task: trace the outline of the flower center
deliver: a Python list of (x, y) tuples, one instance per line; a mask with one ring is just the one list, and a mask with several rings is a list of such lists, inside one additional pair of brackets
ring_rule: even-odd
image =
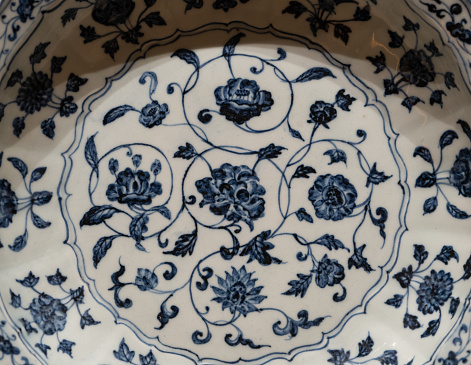
[(345, 203), (345, 197), (342, 191), (340, 191), (337, 187), (333, 186), (328, 186), (330, 187), (325, 188), (323, 192), (323, 196), (325, 201), (326, 201), (326, 204), (336, 208), (343, 206)]
[(244, 303), (246, 296), (246, 289), (245, 285), (240, 282), (237, 282), (231, 287), (229, 291), (228, 300), (232, 303), (236, 305), (240, 305)]

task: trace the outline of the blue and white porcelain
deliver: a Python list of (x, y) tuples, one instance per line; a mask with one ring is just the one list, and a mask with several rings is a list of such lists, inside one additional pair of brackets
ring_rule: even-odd
[(133, 364), (137, 365), (198, 364), (307, 364), (456, 365), (471, 362), (471, 53), (471, 2), (464, 0), (54, 0), (45, 1), (13, 0), (2, 3), (0, 41), (0, 364)]

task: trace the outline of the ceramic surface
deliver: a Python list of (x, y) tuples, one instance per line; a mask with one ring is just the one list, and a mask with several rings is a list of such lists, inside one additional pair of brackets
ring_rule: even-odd
[(320, 364), (465, 364), (471, 357), (470, 317), (471, 273), (471, 150), (470, 5), (468, 1), (388, 0), (89, 0), (39, 1), (23, 0), (3, 3), (0, 36), (0, 364), (8, 364)]

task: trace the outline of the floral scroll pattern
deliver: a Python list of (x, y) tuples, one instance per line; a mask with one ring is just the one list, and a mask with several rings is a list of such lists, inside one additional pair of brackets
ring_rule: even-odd
[[(157, 73), (145, 71), (138, 80), (140, 89), (149, 95), (143, 107), (121, 103), (103, 113), (101, 130), (88, 136), (81, 150), (90, 172), (87, 194), (92, 205), (81, 215), (80, 231), (93, 233), (96, 225), (103, 229), (92, 247), (86, 249), (96, 272), (110, 270), (111, 304), (125, 316), (140, 303), (139, 295), (158, 298), (160, 304), (154, 331), (164, 333), (191, 314), (196, 327), (187, 339), (200, 348), (221, 336), (227, 346), (267, 354), (277, 338), (290, 340), (317, 327), (335, 324), (329, 315), (318, 313), (308, 302), (322, 290), (330, 293), (322, 299), (334, 303), (349, 302), (349, 292), (344, 280), (353, 275), (376, 276), (380, 269), (371, 262), (371, 248), (390, 245), (389, 211), (376, 203), (376, 190), (389, 182), (395, 171), (382, 171), (380, 161), (373, 161), (362, 151), (369, 142), (367, 131), (355, 129), (348, 139), (336, 137), (334, 133), (356, 105), (356, 99), (346, 88), (310, 102), (302, 114), (305, 125), (294, 128), (293, 96), (298, 87), (337, 78), (333, 69), (315, 66), (293, 77), (285, 74), (282, 65), (288, 54), (283, 48), (277, 48), (278, 58), (268, 59), (239, 51), (239, 44), (247, 34), (239, 33), (228, 40), (221, 53), (205, 61), (193, 50), (179, 48), (170, 56), (190, 73), (186, 82), (169, 82), (165, 94), (159, 90)], [(110, 128), (118, 129), (130, 125), (158, 134), (164, 128), (187, 128), (197, 136), (175, 147), (172, 158), (157, 144), (137, 142), (103, 148), (103, 134)], [(276, 141), (252, 148), (222, 144), (214, 133), (221, 126), (231, 127), (247, 136), (283, 132), (290, 142), (285, 145)], [(113, 262), (121, 250), (131, 243), (142, 255), (153, 255), (157, 249), (161, 258), (153, 264), (135, 267), (126, 255)], [(205, 88), (207, 72), (216, 67), (222, 68), (228, 77), (214, 82), (206, 103), (191, 105), (192, 97)], [(347, 222), (350, 228), (347, 234), (330, 231), (312, 237), (291, 226), (323, 225), (325, 221), (327, 225)], [(282, 284), (276, 293), (267, 287), (265, 271), (279, 265), (294, 265), (290, 274), (280, 279)], [(256, 339), (245, 321), (249, 318), (266, 326), (271, 337)], [(114, 356), (124, 362), (133, 363), (135, 355), (123, 341)], [(171, 99), (180, 97), (186, 123), (176, 122), (174, 115), (179, 113)], [(210, 249), (204, 238), (209, 234), (220, 234), (224, 243)], [(295, 303), (295, 311), (274, 303), (275, 296)], [(271, 168), (278, 180), (276, 189), (265, 174)], [(293, 188), (300, 192), (303, 201), (291, 202)], [(280, 251), (281, 242), (290, 245), (293, 255)], [(374, 232), (365, 243), (365, 237), (358, 240), (366, 229)], [(184, 305), (180, 298), (189, 294), (191, 306)], [(250, 62), (246, 72), (241, 70), (241, 62)], [(187, 164), (184, 170), (175, 169), (175, 164)], [(290, 102), (283, 101), (279, 90), (284, 92)], [(351, 177), (350, 169), (355, 169), (357, 177)], [(314, 155), (321, 156), (322, 163), (314, 159)], [(184, 262), (194, 263), (186, 269)]]
[(98, 325), (100, 321), (95, 321), (89, 312), (90, 308), (83, 311), (82, 306), (84, 303), (84, 286), (67, 290), (62, 286), (68, 279), (57, 269), (56, 273), (51, 275), (46, 276), (48, 284), (54, 288), (57, 296), (52, 296), (44, 292), (39, 291), (36, 287), (40, 281), (40, 277), (36, 276), (30, 271), (28, 275), (21, 280), (16, 280), (18, 283), (34, 292), (34, 296), (29, 305), (25, 307), (24, 302), (25, 295), (17, 294), (10, 289), (11, 300), (10, 305), (15, 309), (21, 309), (29, 314), (29, 318), (20, 318), (22, 325), (28, 336), (40, 333), (41, 335), (39, 342), (34, 345), (47, 357), (48, 352), (51, 348), (50, 341), (44, 342), (45, 338), (50, 338), (57, 339), (58, 343), (57, 351), (68, 355), (72, 358), (72, 350), (76, 343), (70, 340), (61, 338), (61, 333), (68, 324), (68, 315), (74, 308), (78, 313), (80, 317), (80, 326), (82, 330), (88, 326)]

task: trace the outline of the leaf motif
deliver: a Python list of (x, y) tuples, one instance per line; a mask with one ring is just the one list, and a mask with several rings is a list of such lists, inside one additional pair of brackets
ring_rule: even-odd
[(349, 269), (354, 266), (357, 269), (363, 268), (367, 273), (373, 271), (372, 267), (371, 267), (367, 261), (367, 260), (363, 255), (363, 250), (365, 249), (366, 245), (367, 244), (363, 244), (362, 246), (355, 248), (354, 253), (348, 260), (348, 267)]
[(106, 125), (113, 122), (119, 118), (125, 115), (127, 112), (132, 111), (137, 111), (135, 108), (129, 105), (123, 105), (114, 108), (108, 111), (104, 117), (103, 121), (103, 125)]
[(64, 283), (67, 279), (67, 277), (61, 274), (61, 273), (58, 268), (56, 272), (54, 275), (46, 276), (47, 280), (50, 285), (58, 286)]
[(25, 178), (28, 173), (28, 169), (27, 166), (21, 159), (13, 157), (6, 158), (13, 166), (15, 168), (20, 172), (23, 178)]
[(46, 191), (37, 191), (39, 192), (34, 192), (31, 197), (31, 203), (38, 206), (44, 205), (50, 202), (53, 196), (52, 192)]
[(39, 216), (32, 211), (31, 212), (31, 219), (35, 227), (36, 227), (40, 229), (44, 229), (50, 226), (51, 224), (51, 222), (45, 221)]
[(458, 135), (455, 131), (451, 130), (448, 130), (444, 132), (440, 138), (439, 145), (441, 149), (445, 148), (447, 146), (452, 144), (454, 140), (454, 139), (458, 139)]
[(92, 168), (96, 168), (98, 164), (98, 157), (95, 143), (94, 141), (95, 135), (92, 135), (92, 136), (88, 138), (86, 143), (84, 152), (85, 158), (87, 162)]
[(23, 234), (15, 238), (13, 245), (9, 245), (8, 247), (14, 252), (18, 252), (22, 250), (26, 246), (28, 238), (28, 234), (26, 230)]
[(450, 204), (452, 203), (447, 203), (447, 205), (446, 207), (449, 214), (453, 217), (459, 219), (466, 219), (470, 217), (468, 213), (459, 209), (454, 205)]
[(151, 211), (154, 211), (159, 213), (166, 218), (166, 219), (171, 220), (171, 213), (169, 209), (167, 207), (163, 206), (156, 206), (151, 209)]
[(134, 358), (135, 352), (130, 350), (128, 346), (125, 342), (124, 338), (123, 338), (119, 346), (118, 351), (114, 350), (113, 353), (115, 357), (119, 360), (126, 362), (131, 363), (133, 358)]
[(95, 321), (93, 318), (89, 313), (90, 308), (89, 310), (88, 308), (81, 316), (80, 325), (81, 329), (83, 329), (86, 327), (84, 326), (89, 326), (96, 325), (102, 323), (99, 321)]
[(188, 234), (184, 234), (179, 237), (175, 244), (175, 248), (171, 251), (163, 252), (166, 254), (172, 254), (170, 255), (185, 257), (186, 253), (190, 256), (192, 255), (197, 239), (197, 232), (195, 229), (192, 233)]
[(23, 286), (25, 287), (32, 288), (39, 282), (39, 277), (37, 277), (30, 271), (28, 275), (22, 280), (15, 280)]
[(10, 304), (12, 307), (16, 309), (21, 307), (21, 296), (16, 294), (10, 290), (10, 294), (11, 300)]
[(345, 45), (347, 45), (349, 38), (349, 33), (353, 32), (352, 31), (349, 27), (343, 24), (337, 23), (335, 23), (334, 28), (334, 37), (337, 38), (338, 38), (343, 41)]
[(75, 344), (75, 342), (69, 341), (65, 339), (61, 341), (57, 349), (57, 351), (60, 351), (64, 353), (64, 354), (68, 354), (72, 359), (72, 346), (76, 345)]
[(286, 295), (294, 295), (296, 298), (298, 295), (302, 298), (304, 297), (310, 284), (311, 284), (313, 275), (311, 274), (306, 275), (298, 273), (297, 275), (298, 279), (299, 280), (293, 280), (289, 281), (288, 285), (292, 286), (291, 287), (290, 289), (283, 293), (281, 294)]
[(12, 123), (13, 129), (13, 133), (15, 136), (19, 138), (23, 131), (25, 127), (25, 117), (15, 117)]
[(87, 225), (95, 225), (103, 223), (107, 219), (111, 218), (115, 213), (120, 212), (119, 210), (115, 208), (110, 205), (105, 205), (101, 206), (94, 206), (86, 213), (84, 215), (80, 222), (80, 227)]
[(189, 160), (198, 155), (197, 151), (195, 149), (192, 145), (187, 142), (185, 146), (180, 146), (178, 147), (178, 151), (174, 153), (174, 158), (180, 158), (184, 159)]
[(439, 104), (442, 108), (443, 106), (443, 100), (442, 96), (445, 95), (446, 97), (446, 93), (444, 91), (440, 90), (434, 90), (431, 95), (430, 98), (430, 105)]
[(40, 180), (45, 173), (47, 169), (46, 167), (40, 167), (32, 171), (31, 178), (30, 183)]
[(342, 348), (343, 349), (327, 350), (331, 356), (331, 358), (327, 360), (327, 361), (332, 363), (336, 365), (343, 365), (349, 361), (350, 357), (350, 351), (346, 351)]
[(47, 56), (45, 52), (45, 50), (50, 43), (51, 42), (47, 42), (43, 43), (39, 43), (35, 48), (33, 54), (32, 53), (29, 59), (31, 65), (37, 64), (41, 62)]
[(258, 158), (259, 160), (276, 158), (283, 152), (281, 151), (287, 148), (285, 148), (281, 146), (275, 146), (272, 142), (270, 145), (264, 148), (261, 148), (258, 152)]
[(412, 330), (414, 330), (421, 327), (421, 325), (418, 320), (418, 317), (410, 314), (408, 313), (406, 313), (403, 319), (403, 324), (404, 328), (409, 328)]
[(438, 205), (438, 202), (437, 197), (430, 197), (432, 198), (428, 198), (424, 203), (423, 208), (424, 213), (422, 214), (429, 214), (435, 211)]
[(397, 355), (397, 351), (395, 350), (386, 350), (381, 356), (377, 358), (381, 365), (397, 365), (398, 363)]
[(299, 139), (303, 141), (304, 141), (300, 132), (290, 127), (289, 130), (290, 133), (293, 138)]
[(142, 19), (147, 25), (147, 26), (151, 27), (155, 25), (158, 26), (166, 25), (166, 23), (164, 19), (160, 16), (160, 12), (153, 12), (151, 13), (150, 13)]
[(95, 28), (96, 27), (89, 26), (85, 27), (82, 25), (79, 26), (81, 33), (80, 31), (80, 35), (84, 40), (84, 44), (86, 44), (92, 42), (97, 39), (101, 38), (102, 36), (97, 34)]
[(404, 296), (403, 295), (395, 294), (393, 298), (388, 299), (385, 303), (386, 304), (392, 306), (396, 308), (399, 308), (402, 304)]
[(325, 77), (329, 77), (336, 78), (330, 70), (326, 68), (322, 67), (314, 67), (305, 72), (292, 81), (292, 83), (301, 83), (308, 82), (314, 80), (319, 80)]
[(376, 162), (375, 162), (372, 167), (367, 179), (366, 187), (368, 188), (371, 183), (375, 185), (378, 185), (388, 180), (393, 175), (387, 176), (386, 176), (384, 172), (381, 172), (376, 169)]
[(51, 139), (53, 139), (55, 135), (55, 123), (52, 117), (41, 122), (41, 128), (43, 135)]
[(309, 223), (313, 223), (313, 219), (311, 215), (306, 212), (305, 208), (301, 208), (295, 213), (299, 221), (304, 221), (302, 220), (309, 222)]
[(452, 316), (453, 319), (454, 315), (455, 315), (460, 303), (460, 299), (459, 297), (457, 298), (452, 298), (450, 302), (449, 314)]
[(12, 72), (8, 81), (7, 82), (6, 88), (15, 86), (17, 83), (21, 83), (22, 79), (23, 79), (23, 75), (21, 71), (21, 70), (18, 69), (13, 72)]
[(47, 351), (51, 349), (50, 346), (47, 345), (42, 343), (36, 343), (35, 346), (36, 347), (40, 349), (43, 354), (47, 357)]
[(69, 22), (70, 22), (75, 19), (75, 18), (77, 14), (78, 8), (71, 8), (65, 10), (63, 15), (61, 17), (61, 21), (63, 26), (64, 26)]
[(436, 176), (434, 173), (428, 172), (423, 172), (416, 180), (415, 187), (428, 188), (434, 186), (436, 183)]
[(416, 148), (414, 152), (413, 157), (420, 156), (422, 159), (431, 164), (433, 164), (433, 160), (430, 151), (426, 147), (420, 146)]
[(363, 357), (369, 355), (372, 351), (374, 346), (374, 342), (370, 335), (368, 335), (368, 337), (364, 340), (359, 343), (358, 342), (359, 352), (357, 356), (358, 357)]
[(421, 338), (424, 338), (430, 336), (435, 336), (435, 335), (437, 332), (440, 324), (440, 320), (438, 319), (436, 320), (434, 320), (430, 321), (426, 330), (421, 336)]
[(329, 163), (329, 165), (336, 163), (343, 162), (346, 164), (347, 162), (347, 157), (346, 153), (342, 150), (336, 148), (327, 151), (322, 155), (329, 156), (331, 160)]
[(386, 59), (384, 54), (381, 50), (380, 53), (380, 54), (376, 56), (372, 57), (370, 56), (365, 58), (370, 61), (376, 69), (375, 69), (374, 73), (377, 74), (383, 71), (386, 67)]
[(454, 74), (451, 72), (446, 72), (444, 78), (445, 84), (448, 90), (449, 89), (454, 88), (458, 88), (455, 81)]
[(341, 241), (335, 238), (334, 235), (333, 235), (326, 234), (315, 240), (312, 244), (315, 244), (323, 246), (329, 249), (329, 251), (333, 250), (344, 249), (348, 251), (349, 252), (350, 250), (346, 247), (344, 245)]
[(247, 243), (240, 253), (240, 256), (249, 256), (247, 263), (249, 263), (255, 260), (259, 262), (263, 266), (268, 266), (272, 264), (280, 264), (282, 261), (279, 259), (270, 255), (267, 251), (268, 251), (274, 248), (273, 244), (267, 241), (267, 240), (271, 233), (271, 231), (267, 230), (269, 231), (264, 231), (255, 237)]
[(113, 39), (106, 41), (102, 46), (103, 50), (104, 48), (104, 53), (107, 54), (114, 60), (115, 55), (119, 50), (119, 44), (117, 39), (113, 38)]
[(289, 5), (282, 12), (282, 14), (288, 13), (289, 14), (293, 14), (295, 18), (298, 18), (308, 10), (305, 6), (298, 1), (290, 1)]
[(315, 174), (316, 172), (317, 171), (313, 168), (309, 166), (306, 166), (302, 164), (298, 166), (294, 174), (293, 175), (292, 179), (299, 178), (309, 178), (309, 174)]
[[(419, 103), (419, 102), (423, 103), (425, 102), (418, 97), (414, 96), (407, 96), (401, 103), (401, 105), (405, 107), (409, 110), (409, 114), (412, 111), (413, 107)], [(396, 85), (393, 86), (396, 87)]]
[(129, 231), (131, 236), (136, 242), (136, 244), (140, 244), (140, 242), (144, 239), (143, 234), (147, 232), (148, 228), (147, 227), (147, 223), (149, 222), (149, 218), (145, 212), (134, 217), (131, 222), (129, 227)]
[(194, 66), (198, 70), (200, 66), (200, 62), (198, 57), (195, 52), (185, 49), (179, 49), (173, 53), (171, 57), (175, 56), (183, 60), (189, 64)]
[(471, 141), (471, 129), (468, 123), (463, 120), (459, 119), (457, 123), (458, 124), (462, 127), (463, 131), (468, 137)]
[(463, 276), (463, 280), (467, 280), (471, 278), (471, 254), (470, 256), (466, 262), (463, 266), (464, 272)]
[(151, 350), (146, 356), (140, 355), (139, 356), (140, 365), (157, 365), (157, 361), (155, 357), (152, 352)]
[(78, 92), (80, 89), (80, 87), (87, 83), (88, 79), (80, 77), (73, 73), (71, 73), (68, 78), (66, 86), (66, 90), (69, 91), (74, 92)]
[(422, 265), (427, 259), (429, 254), (428, 251), (426, 251), (424, 246), (419, 244), (415, 244), (414, 247), (414, 259), (418, 261), (419, 265)]
[(390, 34), (391, 41), (389, 42), (389, 46), (392, 48), (399, 48), (402, 46), (403, 42), (404, 36), (400, 37), (398, 33), (390, 30), (388, 30), (389, 36)]
[(59, 57), (53, 56), (51, 60), (51, 73), (58, 73), (62, 72), (62, 66), (64, 63), (66, 59), (66, 57)]
[(226, 60), (229, 60), (233, 55), (235, 51), (235, 48), (240, 41), (245, 35), (244, 33), (239, 33), (230, 39), (225, 45), (223, 49), (223, 55)]
[(102, 237), (99, 239), (93, 248), (93, 264), (96, 269), (99, 263), (105, 256), (109, 249), (111, 248), (113, 240), (119, 236), (115, 235), (114, 236)]
[(447, 265), (450, 260), (454, 258), (458, 263), (459, 261), (459, 257), (457, 253), (453, 248), (452, 246), (443, 246), (440, 253), (436, 256), (436, 260), (438, 260), (442, 262)]

